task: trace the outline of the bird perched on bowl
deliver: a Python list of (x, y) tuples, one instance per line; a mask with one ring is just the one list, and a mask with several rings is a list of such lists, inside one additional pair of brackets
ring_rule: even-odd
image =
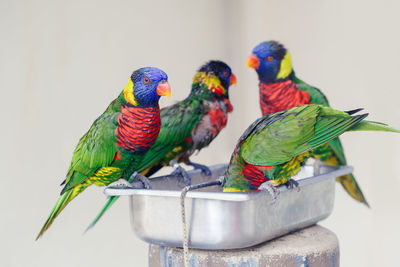
[[(208, 168), (203, 165), (191, 162), (190, 157), (193, 153), (206, 147), (216, 138), (219, 132), (227, 125), (228, 115), (233, 109), (229, 99), (229, 88), (232, 84), (236, 84), (236, 76), (232, 73), (231, 69), (226, 63), (216, 60), (211, 60), (203, 65), (194, 76), (190, 93), (185, 99), (171, 106), (166, 107), (161, 110), (161, 130), (155, 143), (146, 154), (138, 168), (132, 168), (132, 171), (136, 170), (149, 177), (163, 167), (170, 165), (171, 161), (175, 168), (174, 174), (183, 176), (188, 184), (190, 184), (190, 178), (182, 167), (176, 162), (182, 162), (200, 169), (207, 175), (211, 174)], [(108, 199), (106, 204), (87, 229), (89, 229), (94, 226), (101, 217), (118, 198), (118, 196), (113, 196)]]
[[(301, 80), (296, 76), (292, 66), (291, 56), (288, 50), (280, 43), (276, 41), (263, 42), (256, 46), (253, 50), (247, 61), (247, 66), (255, 69), (258, 75), (259, 83), (260, 106), (263, 115), (272, 113), (305, 104), (317, 104), (329, 106), (328, 100), (320, 90), (308, 84)], [(333, 139), (328, 143), (311, 152), (313, 157), (329, 165), (346, 165), (347, 163), (341, 143), (339, 139)], [(337, 178), (349, 195), (358, 201), (368, 205), (367, 201), (362, 192), (353, 174), (348, 174)]]
[(300, 106), (283, 111), (265, 115), (254, 122), (241, 136), (233, 153), (227, 170), (225, 174), (224, 192), (234, 192), (254, 190), (266, 190), (271, 193), (275, 200), (277, 193), (276, 187), (284, 183), (289, 187), (297, 186), (296, 182), (290, 178), (298, 173), (301, 167), (312, 154), (313, 150), (323, 145), (347, 131), (379, 131), (400, 132), (400, 131), (384, 124), (363, 120), (368, 114), (356, 115), (350, 115), (362, 110), (358, 109), (353, 111), (343, 112), (321, 105), (312, 104)]
[[(113, 182), (124, 176), (128, 168), (133, 169), (141, 162), (148, 150), (155, 142), (160, 130), (160, 111), (158, 103), (161, 95), (169, 97), (171, 92), (167, 76), (162, 70), (152, 67), (146, 67), (134, 71), (130, 78), (128, 83), (118, 97), (107, 107), (106, 111), (95, 120), (88, 131), (83, 135), (74, 151), (71, 163), (66, 175), (61, 195), (37, 237), (37, 240), (50, 227), (54, 220), (69, 202), (89, 186), (93, 184), (104, 186)], [(146, 183), (144, 177), (136, 175), (136, 178)]]

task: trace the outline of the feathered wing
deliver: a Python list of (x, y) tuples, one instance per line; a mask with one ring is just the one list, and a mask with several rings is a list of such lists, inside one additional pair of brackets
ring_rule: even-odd
[(80, 140), (74, 151), (71, 163), (67, 173), (66, 183), (57, 202), (37, 237), (37, 239), (48, 229), (58, 215), (70, 201), (91, 184), (88, 180), (91, 176), (101, 169), (110, 165), (113, 161), (116, 151), (115, 131), (119, 114), (120, 113), (104, 113), (93, 123), (89, 130)]
[(115, 130), (117, 125), (117, 119), (120, 113), (105, 113), (97, 119), (96, 119), (87, 133), (80, 139), (78, 144), (74, 151), (71, 163), (67, 173), (66, 184), (61, 193), (64, 193), (82, 182), (95, 173), (99, 168), (109, 166), (112, 162), (115, 156), (116, 150)]
[[(203, 112), (202, 107), (197, 100), (191, 99), (189, 98), (170, 107), (163, 108), (160, 113), (161, 117), (161, 127), (160, 132), (154, 145), (146, 153), (142, 161), (137, 169), (128, 171), (127, 174), (129, 175), (135, 171), (140, 172), (145, 175), (150, 175), (168, 163), (175, 156), (168, 157), (168, 153), (172, 151), (177, 151), (182, 149), (186, 138), (189, 137), (192, 131), (200, 120)], [(88, 227), (86, 231), (93, 227), (100, 219), (103, 215), (115, 202), (120, 196), (110, 196), (105, 205)], [(150, 170), (151, 174), (148, 174)]]
[[(353, 174), (348, 174), (343, 176), (337, 177), (337, 181), (341, 183), (343, 187), (348, 193), (351, 196), (355, 199), (369, 206)], [(333, 153), (333, 155), (329, 161), (324, 161), (328, 164), (333, 165), (345, 165), (347, 164), (342, 145), (339, 139), (332, 139), (327, 145), (327, 151), (323, 151), (326, 153)], [(294, 81), (298, 85), (300, 90), (307, 91), (310, 95), (310, 100), (312, 104), (321, 104), (319, 105), (330, 106), (326, 97), (319, 89), (308, 84), (296, 77), (295, 76)], [(314, 155), (317, 157), (319, 155)]]
[[(253, 165), (270, 166), (278, 165), (287, 162), (294, 157), (311, 150), (335, 138), (362, 120), (366, 115), (351, 116), (346, 113), (337, 111), (330, 108), (317, 105), (306, 105), (290, 109), (284, 112), (279, 112), (265, 118), (265, 120), (256, 127), (243, 143), (240, 149), (240, 154), (246, 162)], [(281, 117), (273, 123), (268, 122), (272, 119), (277, 116)]]
[(329, 106), (329, 104), (328, 100), (324, 94), (319, 89), (308, 84), (301, 80), (295, 76), (293, 80), (298, 85), (299, 89), (299, 90), (308, 92), (310, 96), (310, 102), (314, 104), (324, 105), (325, 106)]
[(161, 110), (161, 130), (155, 143), (146, 154), (138, 169), (142, 171), (158, 164), (168, 164), (169, 159), (166, 159), (166, 155), (174, 149), (179, 150), (180, 147), (186, 143), (186, 138), (190, 137), (191, 133), (201, 118), (203, 113), (202, 108), (198, 101), (194, 101), (190, 100), (179, 103)]

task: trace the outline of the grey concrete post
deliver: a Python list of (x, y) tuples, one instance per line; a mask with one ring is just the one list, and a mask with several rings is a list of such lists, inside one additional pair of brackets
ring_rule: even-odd
[[(250, 248), (234, 250), (201, 250), (191, 249), (190, 265), (193, 267), (209, 266), (210, 267), (220, 267), (224, 266), (231, 267), (261, 267), (265, 266), (276, 267), (290, 267), (294, 266), (299, 267), (335, 267), (339, 266), (339, 247), (338, 240), (335, 234), (327, 229), (320, 226), (316, 225), (259, 245)], [(164, 247), (155, 245), (150, 245), (149, 250), (149, 267), (183, 267), (183, 250), (180, 248)]]

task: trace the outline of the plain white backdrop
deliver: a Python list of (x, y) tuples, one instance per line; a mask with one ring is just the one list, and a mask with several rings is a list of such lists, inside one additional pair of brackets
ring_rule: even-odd
[[(182, 99), (188, 94), (192, 77), (199, 66), (209, 59), (220, 59), (228, 62), (238, 79), (238, 85), (230, 90), (234, 111), (229, 118), (228, 126), (211, 145), (192, 159), (197, 162), (212, 164), (227, 162), (238, 138), (247, 126), (259, 116), (257, 77), (253, 70), (245, 68), (246, 59), (252, 48), (261, 41), (275, 39), (284, 43), (291, 52), (295, 71), (299, 77), (323, 90), (333, 107), (344, 110), (362, 107), (371, 114), (369, 119), (386, 122), (400, 128), (399, 91), (398, 79), (400, 66), (399, 1), (211, 1), (4, 1), (0, 1), (0, 20), (1, 156), (2, 184), (0, 188), (0, 237), (0, 266), (146, 266), (148, 245), (135, 237), (130, 228), (127, 199), (119, 200), (93, 230), (84, 235), (83, 231), (106, 200), (100, 187), (93, 187), (88, 189), (65, 209), (40, 241), (33, 241), (56, 201), (75, 146), (82, 135), (125, 86), (132, 71), (142, 66), (158, 66), (167, 72), (172, 89), (172, 100), (161, 100), (161, 107)], [(395, 266), (398, 262), (398, 248), (400, 217), (399, 207), (400, 163), (400, 135), (385, 133), (357, 133), (344, 134), (342, 138), (349, 163), (355, 167), (355, 174), (371, 206), (371, 210), (355, 202), (338, 185), (334, 213), (322, 225), (335, 232), (340, 240), (342, 266)]]

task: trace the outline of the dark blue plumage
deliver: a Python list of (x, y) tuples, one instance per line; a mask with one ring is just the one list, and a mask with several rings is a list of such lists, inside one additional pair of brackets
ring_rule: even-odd
[(280, 70), (281, 65), (281, 61), (284, 57), (287, 51), (285, 47), (281, 44), (275, 41), (270, 41), (266, 42), (262, 42), (253, 49), (252, 54), (259, 59), (259, 65), (256, 71), (258, 75), (260, 82), (266, 83), (277, 82), (277, 76)]

